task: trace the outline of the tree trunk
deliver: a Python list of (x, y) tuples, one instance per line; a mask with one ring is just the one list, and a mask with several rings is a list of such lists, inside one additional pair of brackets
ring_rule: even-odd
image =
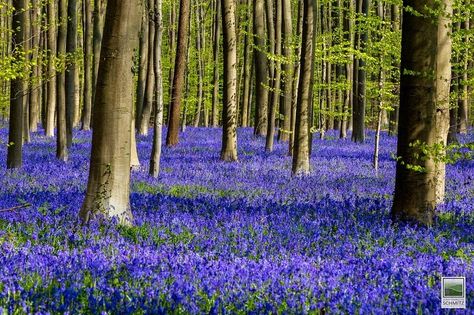
[(107, 0), (94, 0), (93, 25), (93, 67), (92, 77), (93, 84), (92, 95), (92, 104), (95, 104), (95, 97), (99, 66), (101, 49), (103, 35), (104, 29), (104, 15), (106, 11), (107, 4)]
[(223, 105), (223, 133), (221, 154), (220, 159), (226, 161), (237, 161), (237, 122), (236, 118), (237, 108), (237, 46), (236, 33), (235, 10), (235, 0), (222, 0), (222, 14), (223, 34), (224, 42), (223, 47), (224, 51), (223, 55), (224, 59), (224, 82)]
[(431, 10), (439, 8), (435, 0), (428, 0), (420, 1), (408, 0), (403, 3), (424, 15), (414, 14), (409, 11), (404, 11), (403, 18), (402, 35), (400, 117), (398, 133), (399, 137), (397, 152), (398, 159), (396, 174), (396, 183), (392, 215), (393, 220), (412, 221), (423, 225), (432, 226), (435, 206), (444, 200), (445, 178), (445, 164), (431, 153), (423, 154), (418, 142), (431, 148), (440, 144), (445, 145), (449, 124), (449, 95), (451, 75), (451, 40), (449, 34), (449, 18), (452, 14), (451, 0), (444, 0), (439, 3), (441, 13), (437, 24), (433, 22)]
[(56, 8), (55, 1), (51, 1), (48, 6), (48, 33), (47, 44), (49, 52), (48, 55), (48, 74), (47, 97), (46, 119), (45, 132), (47, 137), (54, 137), (55, 120), (56, 102), (56, 73), (55, 62), (57, 38), (56, 37)]
[(311, 98), (313, 86), (312, 75), (315, 52), (314, 42), (315, 36), (315, 11), (316, 7), (313, 0), (304, 0), (303, 11), (304, 20), (302, 34), (302, 48), (300, 66), (300, 76), (296, 109), (295, 135), (294, 144), (292, 171), (293, 175), (306, 174), (310, 173), (309, 152), (309, 106), (311, 106)]
[(38, 62), (33, 67), (33, 84), (30, 91), (29, 100), (29, 128), (31, 132), (37, 132), (38, 125), (40, 114), (42, 73), (41, 72), (40, 52), (41, 28), (41, 10), (42, 6), (40, 5), (39, 0), (33, 0), (32, 3), (32, 52), (32, 61)]
[(157, 97), (155, 105), (154, 133), (152, 151), (150, 162), (149, 174), (154, 177), (158, 177), (160, 169), (160, 164), (162, 141), (163, 108), (163, 90), (162, 79), (161, 56), (162, 32), (162, 0), (154, 0), (155, 4), (154, 13), (155, 11), (155, 28), (154, 51), (155, 80), (157, 92)]
[[(154, 64), (154, 60), (153, 56), (155, 31), (154, 21), (149, 17), (149, 23), (148, 34), (149, 38), (148, 53), (147, 79), (146, 81), (144, 102), (142, 112), (140, 117), (137, 117), (137, 122), (139, 126), (139, 134), (144, 136), (148, 135), (150, 120), (154, 102), (155, 83)], [(148, 3), (149, 8), (147, 14), (153, 16), (153, 0), (149, 0), (149, 5)]]
[(84, 43), (83, 42), (84, 50), (84, 78), (83, 85), (84, 83), (83, 96), (82, 124), (81, 129), (84, 130), (90, 130), (91, 122), (92, 100), (92, 72), (93, 58), (92, 38), (93, 34), (92, 19), (92, 15), (93, 11), (92, 9), (91, 0), (83, 0), (83, 15), (84, 25), (83, 29), (84, 33), (83, 37)]
[[(457, 131), (461, 134), (467, 134), (468, 130), (469, 122), (468, 124), (469, 103), (468, 78), (469, 62), (471, 55), (471, 51), (467, 50), (463, 58), (463, 71), (462, 80), (458, 80), (461, 81), (459, 91), (461, 93), (461, 97), (459, 98), (458, 117), (458, 129)], [(464, 31), (470, 31), (470, 22), (468, 17), (463, 24)], [(469, 36), (465, 36), (464, 41), (464, 45), (469, 45)]]
[(269, 74), (266, 53), (266, 41), (265, 26), (264, 11), (265, 13), (264, 4), (264, 0), (254, 0), (254, 7), (253, 17), (254, 21), (254, 42), (255, 40), (254, 56), (256, 79), (255, 85), (256, 91), (255, 123), (254, 135), (258, 136), (265, 136), (267, 129), (267, 118), (268, 96), (268, 78)]
[[(74, 126), (74, 118), (77, 103), (76, 96), (77, 83), (76, 78), (76, 61), (75, 58), (69, 61), (67, 68), (66, 77), (66, 115), (67, 145), (69, 149), (72, 144), (72, 130)], [(67, 27), (67, 38), (66, 51), (70, 56), (74, 56), (77, 49), (77, 10), (78, 12), (77, 0), (68, 0), (67, 13), (68, 18)]]
[(282, 96), (280, 102), (280, 112), (283, 116), (280, 126), (278, 135), (279, 141), (288, 142), (291, 126), (291, 112), (293, 92), (293, 75), (294, 66), (292, 62), (292, 56), (293, 56), (291, 44), (292, 44), (293, 32), (291, 8), (291, 0), (282, 0), (282, 21), (283, 19), (282, 32), (283, 56), (284, 60), (283, 69), (283, 81)]
[(104, 33), (94, 109), (92, 148), (89, 177), (86, 197), (79, 213), (83, 223), (87, 223), (95, 216), (116, 217), (121, 224), (132, 224), (132, 214), (129, 201), (130, 183), (130, 158), (133, 99), (133, 75), (132, 71), (134, 50), (138, 44), (139, 15), (138, 17), (138, 0), (109, 0), (105, 22)]
[[(354, 69), (354, 74), (357, 70), (357, 77), (354, 82), (357, 86), (357, 90), (353, 102), (353, 124), (352, 141), (359, 143), (363, 143), (365, 140), (365, 125), (366, 91), (366, 77), (365, 62), (364, 58), (359, 58), (357, 61), (357, 65)], [(368, 17), (369, 7), (369, 0), (359, 0), (358, 7), (358, 12), (361, 16)], [(367, 30), (359, 30), (359, 50), (363, 52), (366, 48), (368, 38), (367, 34)]]
[[(250, 98), (251, 80), (252, 57), (251, 52), (251, 23), (247, 22), (245, 27), (244, 44), (243, 79), (242, 77), (243, 85), (243, 89), (242, 96), (240, 104), (241, 122), (241, 127), (248, 127), (248, 117), (250, 116), (249, 107)], [(251, 18), (251, 14), (250, 10), (251, 6), (250, 0), (246, 0), (246, 5), (247, 7), (246, 16), (248, 22)]]
[(149, 18), (148, 10), (145, 5), (142, 13), (141, 28), (140, 32), (139, 45), (139, 64), (137, 84), (136, 104), (135, 113), (135, 118), (138, 122), (138, 127), (140, 126), (141, 122), (140, 122), (144, 105), (145, 94), (148, 70), (148, 64), (149, 42)]
[(188, 49), (189, 24), (190, 8), (190, 0), (180, 0), (180, 9), (178, 31), (178, 42), (176, 54), (171, 100), (169, 125), (167, 133), (166, 144), (169, 147), (176, 146), (179, 141), (179, 122), (181, 106), (181, 101), (184, 85), (184, 78), (186, 66), (185, 62), (186, 58), (186, 53)]
[[(56, 80), (57, 86), (56, 102), (57, 110), (56, 121), (57, 119), (57, 147), (56, 156), (59, 160), (66, 161), (68, 160), (66, 116), (66, 101), (65, 78), (65, 71), (61, 69), (57, 74)], [(57, 46), (57, 56), (59, 60), (65, 60), (67, 32), (67, 0), (59, 0), (58, 5), (58, 12), (59, 20)]]
[[(390, 113), (389, 118), (389, 135), (395, 135), (398, 129), (399, 111), (399, 104), (394, 104), (393, 109)], [(392, 32), (398, 32), (400, 28), (400, 24), (399, 7), (393, 4), (391, 8)], [(397, 76), (392, 78), (392, 82), (396, 87), (398, 84), (398, 80)], [(400, 68), (399, 62), (395, 60), (393, 66), (396, 68)], [(396, 93), (399, 91), (393, 91)]]
[[(23, 113), (24, 93), (27, 87), (26, 83), (20, 76), (11, 80), (10, 97), (10, 109), (9, 132), (7, 160), (7, 169), (20, 168), (22, 165), (22, 149), (23, 127)], [(27, 11), (26, 12), (27, 5), (25, 0), (13, 0), (12, 4), (14, 11), (11, 30), (13, 30), (11, 38), (12, 50), (15, 54), (14, 56), (20, 58), (23, 49), (22, 44), (25, 39), (25, 31), (24, 27)]]
[(194, 127), (198, 127), (200, 123), (201, 111), (204, 111), (203, 106), (203, 74), (204, 70), (203, 68), (202, 33), (202, 23), (205, 23), (201, 19), (201, 4), (196, 5), (196, 24), (197, 28), (196, 41), (197, 59), (198, 67), (197, 71), (198, 73), (198, 77), (197, 100), (197, 107), (194, 119), (194, 124), (193, 122)]
[[(273, 15), (269, 13), (267, 18), (271, 23), (266, 22), (272, 30), (269, 32), (270, 42), (270, 58), (273, 59), (273, 55), (278, 57), (276, 61), (271, 61), (269, 66), (273, 69), (270, 72), (270, 76), (272, 80), (270, 84), (272, 88), (271, 89), (269, 100), (270, 101), (268, 115), (268, 119), (266, 140), (266, 144), (265, 148), (266, 152), (273, 152), (275, 129), (276, 111), (278, 107), (280, 98), (281, 70), (281, 63), (278, 58), (281, 54), (281, 35), (282, 37), (281, 29), (282, 25), (281, 0), (276, 0), (275, 4), (276, 6), (276, 17), (274, 22)], [(267, 7), (267, 11), (272, 13), (273, 9), (272, 0), (266, 0), (269, 4)]]
[[(288, 155), (292, 156), (294, 151), (295, 136), (296, 116), (296, 108), (298, 95), (298, 91), (300, 78), (300, 72), (301, 66), (300, 64), (302, 52), (302, 47), (300, 44), (296, 49), (296, 55), (298, 62), (295, 63), (294, 74), (294, 83), (293, 88), (292, 103), (290, 125), (290, 136), (288, 148)], [(304, 19), (303, 10), (303, 1), (298, 1), (298, 11), (297, 34), (297, 39), (302, 35)]]
[(218, 115), (219, 91), (219, 46), (221, 15), (221, 0), (216, 0), (216, 10), (214, 20), (214, 32), (213, 39), (214, 37), (213, 54), (213, 91), (211, 119), (212, 120), (211, 124), (213, 127), (217, 127), (219, 122)]

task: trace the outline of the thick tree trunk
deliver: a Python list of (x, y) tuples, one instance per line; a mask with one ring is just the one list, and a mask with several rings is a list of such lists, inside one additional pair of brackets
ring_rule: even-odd
[(222, 18), (224, 45), (224, 82), (223, 105), (223, 133), (221, 154), (220, 158), (225, 161), (237, 161), (237, 78), (237, 46), (236, 33), (235, 10), (235, 0), (222, 0)]
[(138, 44), (139, 15), (138, 17), (138, 0), (109, 0), (105, 22), (104, 33), (94, 109), (92, 149), (90, 165), (90, 170), (86, 197), (79, 213), (83, 223), (88, 223), (94, 216), (99, 215), (117, 218), (121, 224), (132, 224), (132, 215), (129, 202), (130, 182), (130, 158), (133, 99), (133, 75), (132, 71), (134, 50)]
[[(59, 160), (66, 161), (68, 160), (66, 116), (66, 100), (65, 77), (65, 70), (60, 70), (57, 74), (56, 80), (57, 86), (56, 102), (57, 108), (57, 113), (56, 117), (57, 123), (57, 147), (56, 156)], [(67, 0), (59, 0), (58, 11), (59, 20), (57, 46), (57, 57), (61, 60), (65, 60), (67, 32)]]
[[(19, 77), (11, 80), (10, 97), (10, 109), (9, 132), (7, 160), (7, 169), (20, 168), (22, 165), (22, 149), (23, 127), (23, 112), (24, 94), (27, 87), (26, 81)], [(13, 32), (11, 37), (12, 51), (16, 54), (15, 57), (21, 57), (21, 53), (23, 49), (22, 44), (25, 38), (24, 30), (24, 25), (27, 12), (23, 11), (26, 9), (26, 0), (13, 0), (12, 4), (14, 10), (12, 25)]]
[(296, 109), (295, 135), (294, 144), (292, 172), (294, 175), (310, 173), (309, 152), (309, 108), (311, 105), (311, 98), (313, 86), (312, 75), (315, 52), (314, 42), (315, 34), (315, 20), (316, 16), (315, 11), (316, 7), (313, 0), (304, 0), (304, 4), (303, 13), (304, 19), (302, 35), (302, 48), (300, 66), (300, 76)]
[[(76, 83), (78, 83), (76, 80), (76, 61), (74, 58), (68, 65), (66, 75), (66, 119), (67, 141), (68, 148), (70, 148), (72, 144), (72, 136), (74, 124), (74, 118), (76, 110), (76, 106), (78, 103), (76, 98), (77, 94), (76, 92), (77, 88)], [(78, 9), (77, 0), (68, 0), (67, 15), (68, 15), (67, 30), (67, 37), (66, 52), (73, 57), (77, 49), (77, 13)]]
[(162, 27), (162, 0), (154, 0), (155, 4), (154, 13), (155, 11), (155, 28), (154, 51), (155, 80), (157, 92), (157, 98), (155, 104), (154, 134), (153, 141), (152, 152), (150, 160), (150, 165), (149, 174), (154, 177), (158, 177), (160, 169), (161, 150), (162, 144), (162, 135), (163, 113), (163, 95), (162, 74), (161, 61)]
[(180, 0), (180, 9), (178, 31), (178, 42), (176, 54), (171, 100), (169, 125), (167, 133), (166, 144), (169, 147), (176, 146), (179, 141), (179, 122), (181, 106), (181, 102), (184, 85), (184, 78), (186, 66), (185, 62), (186, 58), (186, 53), (188, 49), (189, 19), (190, 13), (190, 0)]
[(268, 91), (268, 75), (269, 77), (267, 58), (265, 51), (266, 51), (266, 45), (265, 22), (264, 15), (265, 11), (264, 0), (254, 0), (254, 7), (253, 17), (254, 21), (254, 42), (255, 40), (254, 56), (256, 79), (255, 85), (256, 91), (256, 100), (254, 134), (257, 136), (265, 136), (267, 129)]
[(93, 11), (92, 9), (91, 0), (83, 0), (83, 21), (84, 25), (83, 29), (84, 33), (83, 37), (84, 43), (83, 42), (84, 50), (84, 78), (83, 85), (84, 83), (83, 94), (83, 104), (82, 117), (81, 119), (82, 123), (81, 130), (90, 130), (91, 124), (92, 98), (92, 79), (93, 53), (92, 40), (93, 32), (92, 15)]
[[(444, 0), (439, 3), (434, 0), (417, 1), (407, 0), (403, 3), (424, 15), (415, 14), (404, 10), (402, 32), (402, 44), (400, 112), (398, 150), (397, 155), (399, 159), (397, 164), (396, 183), (392, 215), (394, 220), (413, 221), (423, 225), (432, 225), (435, 206), (444, 200), (445, 179), (445, 164), (431, 153), (427, 155), (423, 154), (417, 142), (430, 147), (441, 144), (445, 145), (449, 124), (449, 95), (451, 75), (451, 39), (449, 35), (449, 18), (452, 14), (451, 0)], [(425, 8), (435, 9), (440, 6), (441, 12), (438, 23), (434, 23), (431, 12)]]

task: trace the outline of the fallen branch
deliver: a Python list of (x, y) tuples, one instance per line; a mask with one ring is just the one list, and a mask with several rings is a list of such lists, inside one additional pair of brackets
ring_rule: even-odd
[(30, 204), (24, 204), (22, 205), (16, 206), (11, 208), (1, 209), (0, 208), (0, 213), (8, 212), (17, 210), (30, 207), (32, 205)]

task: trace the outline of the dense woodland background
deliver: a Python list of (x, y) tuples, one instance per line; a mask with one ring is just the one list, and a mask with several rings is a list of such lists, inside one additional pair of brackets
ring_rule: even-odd
[[(316, 1), (316, 47), (314, 71), (314, 92), (311, 110), (312, 131), (340, 130), (341, 137), (346, 137), (346, 130), (355, 130), (354, 140), (362, 142), (364, 138), (358, 127), (376, 128), (381, 110), (381, 128), (395, 134), (398, 107), (401, 30), (401, 1)], [(27, 12), (24, 22), (28, 26), (24, 31), (27, 39), (18, 55), (11, 55), (12, 10), (11, 1), (1, 1), (1, 102), (0, 108), (3, 119), (8, 117), (10, 79), (20, 76), (27, 81), (27, 104), (25, 115), (25, 139), (28, 140), (28, 131), (35, 132), (40, 121), (44, 123), (47, 134), (52, 137), (55, 107), (55, 81), (64, 80), (68, 113), (68, 126), (79, 127), (86, 130), (90, 128), (91, 107), (97, 73), (106, 1), (28, 1), (24, 1)], [(256, 81), (256, 72), (263, 71), (265, 89), (270, 107), (275, 109), (275, 124), (284, 133), (290, 129), (285, 123), (289, 104), (284, 99), (292, 99), (295, 103), (302, 32), (302, 1), (236, 1), (237, 71), (237, 119), (239, 126), (254, 126), (258, 85)], [(219, 1), (190, 1), (188, 18), (189, 32), (187, 43), (183, 105), (180, 113), (182, 126), (221, 126), (223, 60), (222, 23)], [(468, 1), (453, 1), (453, 65), (451, 126), (459, 132), (466, 133), (472, 106), (473, 70), (470, 51), (472, 51), (472, 4)], [(155, 35), (154, 4), (146, 1), (141, 4), (140, 44), (136, 49), (134, 72), (137, 92), (135, 101), (137, 129), (140, 134), (147, 134), (149, 119), (154, 116), (152, 103), (155, 99), (153, 44)], [(163, 98), (165, 123), (168, 116), (178, 33), (179, 1), (164, 0), (162, 6), (162, 47), (161, 60), (163, 75)]]
[(441, 276), (466, 276), (466, 314), (474, 308), (474, 140), (471, 126), (474, 122), (474, 2), (446, 0), (253, 0), (0, 0), (0, 165), (0, 210), (0, 314), (46, 313), (191, 314), (301, 314), (441, 314)]

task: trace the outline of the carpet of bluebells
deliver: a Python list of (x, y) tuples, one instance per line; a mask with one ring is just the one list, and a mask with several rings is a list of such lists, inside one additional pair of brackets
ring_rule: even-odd
[[(126, 228), (113, 224), (80, 226), (77, 215), (84, 196), (87, 177), (91, 133), (78, 131), (74, 139), (69, 162), (61, 163), (55, 159), (55, 141), (36, 134), (24, 148), (24, 168), (12, 171), (5, 171), (7, 132), (4, 127), (0, 132), (0, 210), (29, 202), (30, 208), (0, 213), (0, 314), (45, 313), (94, 313), (120, 314), (169, 313), (182, 314), (195, 313), (366, 314), (441, 314), (440, 276), (467, 276), (467, 309), (460, 313), (474, 313), (474, 161), (461, 161), (448, 167), (447, 202), (439, 211), (435, 226), (431, 229), (391, 224), (389, 214), (394, 187), (396, 138), (384, 135), (381, 141), (380, 170), (377, 176), (371, 166), (373, 134), (369, 132), (367, 144), (357, 145), (329, 133), (327, 140), (314, 139), (310, 176), (294, 178), (290, 177), (291, 161), (285, 144), (277, 144), (274, 153), (264, 153), (264, 139), (254, 139), (251, 129), (239, 130), (239, 163), (219, 162), (221, 131), (217, 129), (188, 129), (181, 137), (181, 145), (172, 149), (164, 148), (159, 179), (150, 179), (147, 175), (152, 136), (139, 138), (138, 147), (142, 167), (133, 173), (131, 199), (135, 226)], [(461, 140), (473, 141), (472, 136)]]

